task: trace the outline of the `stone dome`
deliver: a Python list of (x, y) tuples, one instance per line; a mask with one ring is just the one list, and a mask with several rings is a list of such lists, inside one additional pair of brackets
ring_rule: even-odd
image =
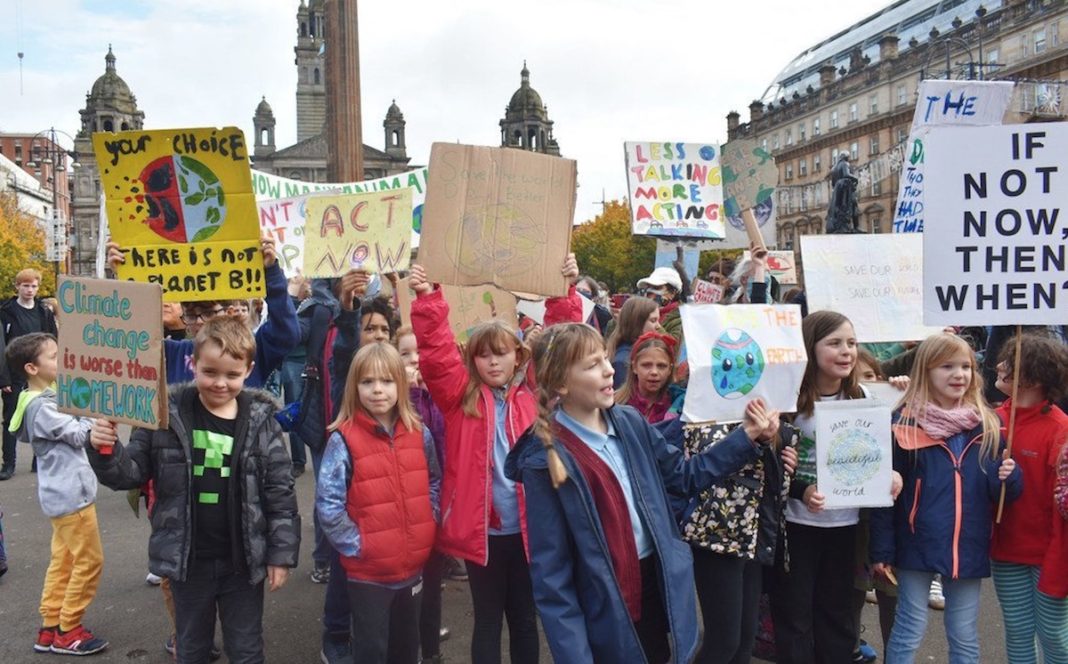
[(116, 73), (115, 64), (116, 59), (109, 44), (109, 49), (105, 58), (106, 64), (106, 72), (94, 82), (91, 89), (90, 96), (96, 99), (108, 99), (133, 102), (133, 96), (127, 83)]
[(388, 120), (404, 121), (404, 117), (402, 111), (397, 105), (394, 99), (387, 111), (386, 118)]
[(261, 98), (261, 102), (256, 106), (255, 114), (259, 116), (273, 116), (273, 110), (267, 101), (266, 103), (265, 96)]
[(507, 116), (526, 116), (532, 114), (544, 118), (546, 114), (545, 107), (540, 94), (530, 86), (529, 73), (525, 61), (521, 74), (521, 85), (511, 97), (506, 110)]

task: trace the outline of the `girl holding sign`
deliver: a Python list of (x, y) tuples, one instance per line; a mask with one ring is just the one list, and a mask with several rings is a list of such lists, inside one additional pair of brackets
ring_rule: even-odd
[(691, 662), (698, 637), (692, 558), (689, 547), (679, 538), (667, 495), (694, 495), (761, 456), (778, 432), (778, 416), (757, 399), (748, 403), (743, 424), (707, 452), (687, 458), (681, 450), (668, 444), (634, 408), (615, 404), (612, 384), (613, 370), (598, 332), (586, 325), (568, 324), (550, 327), (535, 341), (534, 360), (539, 388), (537, 421), (533, 429), (524, 435), (507, 459), (506, 473), (524, 486), (530, 517), (527, 523), (533, 587), (546, 638), (556, 661), (574, 663), (613, 662)]
[(1021, 492), (1021, 473), (1011, 458), (1002, 458), (1004, 446), (1000, 434), (1001, 422), (982, 397), (982, 382), (973, 351), (961, 337), (941, 333), (928, 338), (918, 347), (909, 385), (893, 417), (894, 469), (904, 478), (904, 487), (894, 507), (873, 510), (871, 522), (871, 555), (873, 571), (899, 584), (897, 612), (886, 654), (886, 664), (911, 663), (925, 633), (930, 583), (935, 573), (941, 573), (946, 604), (944, 616), (950, 664), (979, 662), (978, 616), (981, 579), (990, 575), (990, 539), (994, 508), (1004, 482), (1008, 500), (1014, 500)]
[(1068, 437), (1068, 416), (1054, 404), (1068, 392), (1068, 349), (1062, 343), (1032, 334), (1023, 334), (1020, 339), (1019, 374), (1014, 386), (1015, 346), (1011, 341), (1004, 346), (998, 358), (996, 388), (1007, 396), (1015, 394), (1015, 405), (1008, 399), (997, 410), (1003, 422), (1010, 422), (1012, 405), (1016, 406), (1013, 452), (1023, 474), (1024, 490), (1017, 502), (1005, 506), (1000, 524), (995, 524), (991, 549), (993, 579), (1004, 619), (1007, 660), (1013, 664), (1037, 663), (1038, 659), (1035, 642), (1036, 632), (1047, 664), (1068, 664), (1068, 530), (1050, 499), (1054, 492), (1057, 458)]

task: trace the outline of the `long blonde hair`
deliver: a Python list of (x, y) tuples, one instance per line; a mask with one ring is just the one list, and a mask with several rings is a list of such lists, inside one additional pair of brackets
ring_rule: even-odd
[(358, 411), (370, 415), (359, 400), (358, 385), (363, 378), (368, 376), (393, 378), (397, 389), (397, 402), (395, 407), (398, 418), (410, 432), (421, 426), (421, 419), (410, 401), (409, 384), (404, 365), (399, 352), (392, 346), (386, 343), (371, 343), (360, 348), (353, 359), (347, 375), (344, 393), (340, 404), (337, 418), (328, 427), (328, 431), (336, 431), (340, 425), (355, 418)]
[(462, 404), (465, 415), (478, 418), (482, 416), (478, 409), (478, 405), (483, 383), (479, 375), (474, 359), (487, 350), (497, 354), (505, 354), (514, 349), (516, 353), (516, 371), (510, 381), (524, 372), (526, 363), (530, 358), (530, 350), (517, 336), (514, 330), (501, 321), (494, 320), (476, 326), (470, 334), (464, 353), (464, 360), (468, 375), (468, 382), (463, 395)]
[(533, 364), (536, 369), (536, 377), (538, 397), (538, 413), (534, 425), (534, 432), (547, 450), (549, 474), (554, 486), (558, 488), (567, 480), (568, 474), (555, 448), (550, 422), (552, 415), (552, 408), (558, 397), (559, 390), (565, 387), (571, 368), (593, 352), (604, 351), (604, 341), (597, 331), (584, 323), (566, 323), (549, 326), (535, 341), (533, 352)]
[(640, 296), (632, 296), (625, 302), (620, 311), (617, 323), (607, 342), (609, 359), (613, 359), (619, 346), (627, 343), (632, 344), (643, 334), (645, 324), (651, 314), (658, 308), (658, 304), (652, 299)]
[(974, 352), (964, 339), (955, 335), (943, 333), (930, 336), (920, 344), (917, 349), (908, 387), (897, 405), (914, 420), (922, 420), (928, 405), (932, 400), (929, 375), (931, 370), (961, 354), (967, 356), (972, 369), (972, 378), (961, 400), (961, 405), (970, 406), (976, 409), (981, 417), (982, 429), (980, 459), (984, 456), (996, 457), (1000, 441), (1001, 422), (995, 412), (987, 405), (983, 396), (983, 381)]

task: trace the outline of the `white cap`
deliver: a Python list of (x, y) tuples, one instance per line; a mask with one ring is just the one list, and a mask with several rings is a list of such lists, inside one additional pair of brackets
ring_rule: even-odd
[(657, 267), (649, 276), (638, 281), (637, 284), (638, 288), (654, 287), (666, 285), (671, 286), (674, 290), (678, 292), (682, 290), (682, 282), (678, 273), (674, 268), (668, 267)]

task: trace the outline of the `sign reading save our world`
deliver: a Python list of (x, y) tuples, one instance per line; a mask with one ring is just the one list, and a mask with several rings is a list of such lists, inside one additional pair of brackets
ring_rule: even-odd
[(57, 300), (62, 313), (58, 347), (57, 403), (61, 412), (101, 418), (152, 429), (167, 428), (167, 400), (163, 351), (161, 290), (159, 285), (81, 278), (62, 278), (57, 289)]
[(127, 260), (117, 270), (119, 279), (160, 284), (167, 301), (250, 298), (264, 296), (264, 265), (260, 251), (258, 211), (252, 190), (247, 147), (243, 133), (235, 127), (94, 133), (93, 146), (100, 171), (111, 238), (121, 246)]

